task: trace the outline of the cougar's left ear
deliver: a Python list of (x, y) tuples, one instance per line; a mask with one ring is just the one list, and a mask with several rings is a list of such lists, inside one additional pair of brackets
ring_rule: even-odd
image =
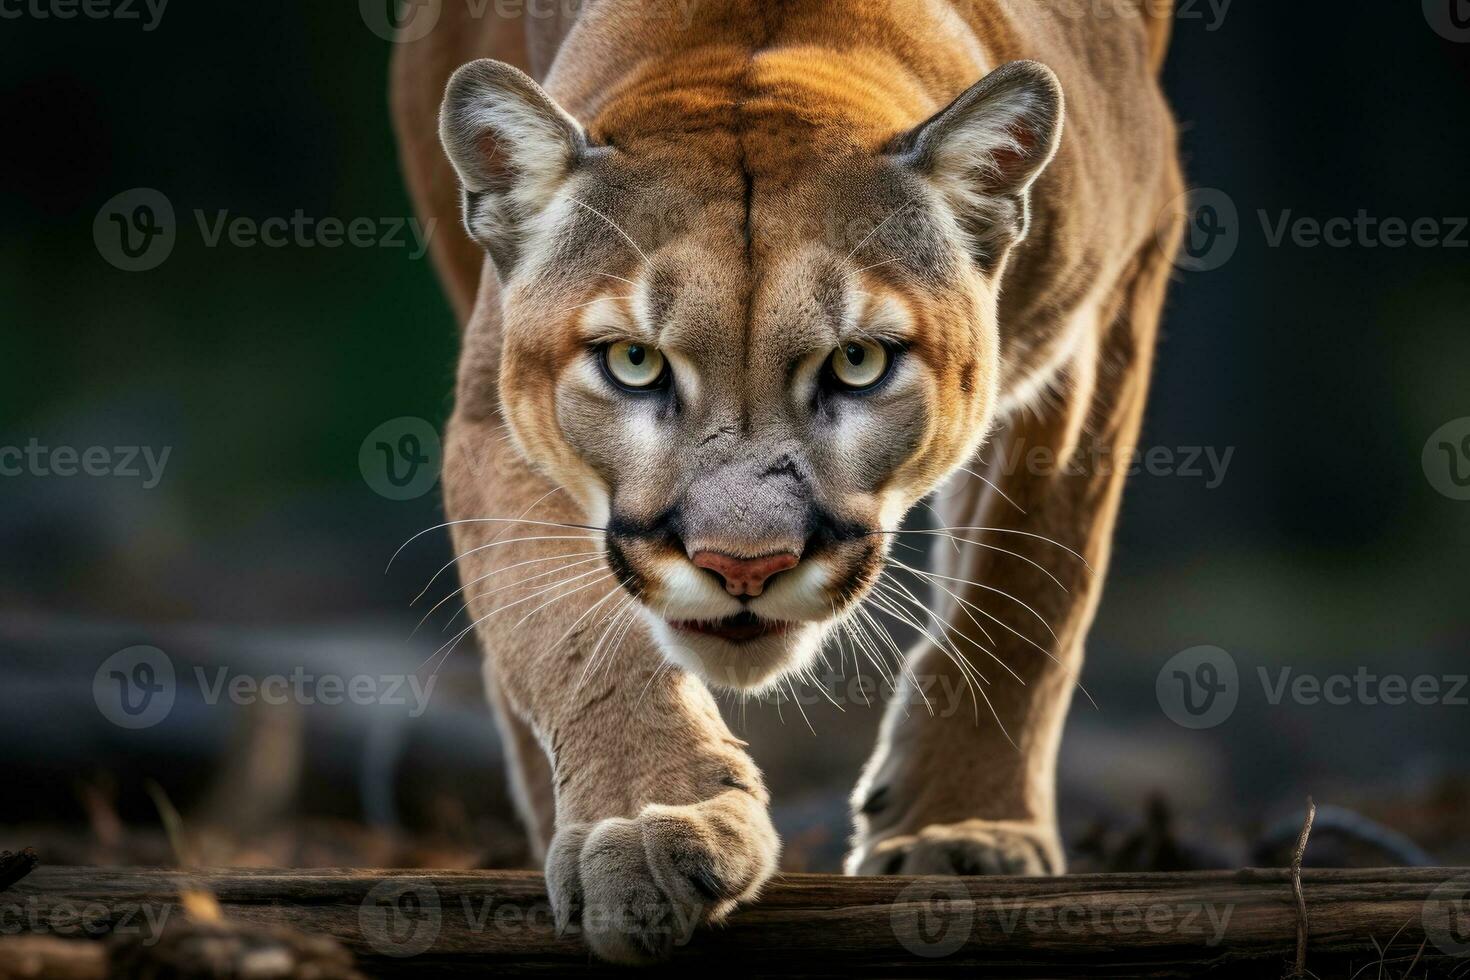
[(895, 140), (889, 151), (935, 186), (954, 212), (977, 260), (987, 268), (999, 262), (1010, 246), (1024, 238), (1029, 224), (1029, 189), (1055, 155), (1062, 133), (1064, 101), (1061, 85), (1052, 71), (1038, 62), (1018, 61), (1003, 65), (980, 80), (933, 117)]
[(503, 280), (512, 273), (531, 224), (552, 200), (589, 148), (584, 128), (525, 73), (505, 63), (483, 58), (460, 67), (450, 79), (440, 113), (440, 135), (442, 144), (459, 177), (464, 193), (464, 223), (471, 237), (488, 250)]

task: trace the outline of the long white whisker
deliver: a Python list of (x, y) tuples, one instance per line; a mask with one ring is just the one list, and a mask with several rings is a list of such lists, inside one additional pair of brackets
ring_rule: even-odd
[[(574, 568), (596, 562), (600, 564), (603, 556), (599, 553), (594, 557), (584, 559), (504, 585), (475, 594), (455, 613), (456, 617), (467, 609), (475, 601), (525, 584), (538, 579), (568, 571)], [(578, 575), (561, 581), (564, 583), (578, 580), (599, 570), (593, 569)]]
[(918, 530), (911, 533), (939, 535), (949, 539), (958, 552), (958, 543), (962, 543), (1014, 557), (1034, 567), (1043, 573), (1065, 593), (1070, 594), (1070, 590), (1049, 570), (1042, 564), (1023, 554), (984, 542), (961, 537), (941, 531)]
[[(947, 637), (941, 639), (935, 636), (915, 618), (906, 614), (896, 600), (902, 597), (897, 592), (888, 597), (876, 591), (869, 597), (881, 610), (918, 631), (931, 641), (937, 649), (953, 662), (972, 689), (972, 702), (974, 684), (970, 677), (972, 673), (985, 683), (990, 683), (953, 645)], [(918, 683), (917, 676), (911, 674), (915, 688), (922, 694), (922, 685)], [(875, 590), (883, 590), (883, 582), (875, 583)], [(978, 720), (978, 702), (976, 710)]]
[[(1009, 528), (966, 526), (953, 527), (947, 526), (942, 528), (913, 532), (917, 533), (949, 532), (962, 531), (1002, 533), (1013, 534), (1032, 538), (1052, 545), (1073, 556), (1092, 572), (1091, 567), (1083, 555), (1053, 539), (1042, 535), (1017, 529)], [(897, 532), (877, 532), (881, 533), (899, 533)]]
[(917, 198), (908, 201), (898, 206), (883, 219), (871, 230), (858, 243), (843, 259), (843, 263), (850, 259), (883, 227), (891, 220), (900, 213), (917, 202)]
[[(393, 562), (404, 549), (415, 540), (423, 535), (433, 531), (457, 525), (475, 523), (517, 523), (534, 524), (571, 529), (590, 530), (602, 532), (604, 528), (590, 525), (503, 518), (471, 518), (444, 522), (419, 531), (404, 541), (394, 553), (385, 567), (385, 573), (390, 569)], [(557, 487), (543, 495), (530, 506), (534, 506), (562, 488)]]
[(574, 197), (568, 196), (568, 200), (582, 207), (600, 218), (621, 235), (642, 259), (645, 264), (651, 264), (649, 258), (627, 232), (622, 229), (617, 223), (597, 209)]
[[(599, 575), (599, 577), (566, 593), (553, 597), (553, 599), (534, 608), (514, 624), (512, 631), (518, 628), (538, 612), (552, 603), (584, 589), (600, 583), (608, 578), (615, 578), (611, 572), (596, 569), (580, 575), (559, 584), (565, 585), (590, 575)], [(543, 590), (536, 595), (543, 594), (548, 590)], [(525, 600), (515, 600), (518, 603)]]
[(633, 295), (624, 295), (620, 296), (599, 296), (592, 300), (557, 310), (553, 311), (553, 315), (567, 312), (593, 305), (604, 300), (631, 300), (637, 298)]
[(436, 571), (424, 588), (409, 604), (414, 604), (426, 594), (438, 577), (457, 563), (470, 555), (490, 548), (519, 543), (525, 543), (537, 541), (572, 540), (583, 541), (587, 540), (602, 541), (599, 535), (555, 535), (553, 536), (536, 536), (497, 540), (473, 548), (456, 557)]
[(1022, 600), (1002, 590), (973, 581), (914, 568), (903, 563), (896, 559), (890, 558), (891, 563), (909, 572), (931, 580), (941, 579), (963, 585), (981, 589), (1000, 595), (1016, 603), (1024, 608), (1035, 617), (1055, 640), (1060, 643), (1059, 639), (1045, 619), (1033, 608)]
[[(588, 656), (587, 662), (574, 690), (579, 690), (588, 677), (593, 671), (593, 666), (597, 662), (599, 652), (615, 625), (619, 622), (634, 600), (633, 596), (625, 594), (624, 600), (614, 606), (613, 610), (604, 619), (604, 627)], [(620, 583), (619, 591), (623, 591)]]
[[(900, 591), (894, 588), (897, 582), (880, 580), (876, 585), (889, 594), (891, 602), (900, 605), (907, 600), (918, 613), (924, 614), (939, 630), (940, 641), (936, 644), (955, 664), (966, 676), (967, 682), (973, 685), (975, 679), (987, 686), (990, 681), (959, 649), (949, 635), (954, 629), (933, 614), (905, 587)], [(986, 650), (972, 640), (964, 638), (979, 649)], [(933, 635), (924, 630), (925, 634), (933, 640)], [(916, 622), (911, 624), (920, 629)], [(976, 707), (978, 717), (978, 705)]]
[[(497, 608), (484, 616), (472, 622), (426, 660), (425, 664), (443, 652), (446, 662), (454, 646), (465, 636), (491, 617), (523, 603), (534, 599), (547, 592), (567, 584), (558, 582), (557, 584)], [(550, 601), (557, 601), (585, 588), (595, 585), (599, 580), (595, 580), (554, 598)], [(532, 614), (546, 606), (544, 604), (532, 610)], [(612, 577), (612, 572), (606, 572), (606, 577)]]
[(959, 466), (955, 468), (981, 481), (989, 487), (1003, 499), (1012, 506), (1025, 515), (1027, 511), (1006, 494), (1000, 487), (982, 475), (963, 466)]
[[(519, 562), (493, 570), (465, 583), (436, 602), (423, 617), (415, 628), (414, 632), (421, 628), (431, 615), (446, 602), (476, 584), (487, 579), (522, 566), (563, 559), (585, 558), (590, 556), (601, 557), (605, 554), (601, 551), (594, 551), (542, 557)], [(530, 580), (523, 578), (521, 582)], [(459, 615), (462, 609), (454, 615)]]

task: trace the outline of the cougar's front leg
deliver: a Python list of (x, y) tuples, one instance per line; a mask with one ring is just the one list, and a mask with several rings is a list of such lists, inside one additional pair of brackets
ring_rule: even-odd
[[(775, 870), (779, 850), (760, 773), (726, 726), (702, 681), (665, 663), (646, 634), (637, 608), (606, 564), (600, 536), (564, 493), (546, 484), (522, 462), (493, 418), (472, 419), (461, 413), (451, 422), (445, 449), (445, 490), (460, 570), (485, 657), (491, 658), (498, 699), (530, 727), (549, 761), (555, 800), (554, 832), (545, 859), (548, 887), (559, 927), (579, 927), (595, 953), (619, 962), (659, 959), (701, 923), (719, 917), (753, 894)], [(532, 827), (545, 826), (544, 816), (531, 813)], [(534, 783), (537, 773), (528, 770), (522, 783)], [(536, 793), (522, 796), (534, 810)], [(486, 519), (521, 519), (525, 523), (504, 523)]]
[[(936, 536), (933, 552), (939, 562), (936, 595), (954, 648), (948, 653), (930, 646), (910, 658), (910, 673), (929, 692), (950, 692), (931, 717), (919, 693), (901, 690), (885, 716), (878, 745), (854, 793), (856, 838), (846, 866), (851, 874), (1057, 874), (1065, 870), (1054, 799), (1056, 760), (1062, 729), (1081, 668), (1083, 641), (1097, 605), (1116, 513), (1144, 405), (1156, 320), (1169, 265), (1161, 252), (1143, 258), (1108, 309), (1098, 311), (1099, 328), (1063, 370), (1061, 404), (1047, 403), (1023, 412), (981, 452), (1000, 495), (973, 477), (962, 491), (943, 495), (938, 507), (950, 533), (972, 544)], [(989, 684), (975, 683), (973, 704), (964, 674), (951, 657), (960, 653)]]

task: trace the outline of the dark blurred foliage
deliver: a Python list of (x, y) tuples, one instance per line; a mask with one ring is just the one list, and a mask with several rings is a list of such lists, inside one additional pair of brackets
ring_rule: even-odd
[[(126, 784), (132, 747), (95, 733), (85, 700), (58, 693), (64, 675), (85, 680), (106, 654), (191, 622), (239, 632), (246, 646), (297, 656), (280, 632), (369, 634), (416, 662), (434, 646), (406, 639), (418, 615), (407, 601), (450, 554), (442, 532), (421, 537), (386, 576), (385, 561), (410, 534), (441, 520), (436, 493), (401, 503), (374, 494), (358, 472), (358, 445), (379, 422), (405, 415), (442, 423), (447, 413), (458, 337), (428, 261), (402, 248), (206, 248), (193, 215), (403, 218), (410, 214), (386, 111), (388, 44), (365, 27), (355, 4), (177, 3), (147, 32), (137, 20), (0, 18), (0, 444), (172, 446), (165, 478), (152, 490), (123, 478), (0, 477), (0, 616), (11, 624), (0, 657), (32, 670), (26, 713), (9, 712), (10, 735), (33, 739), (0, 770), (37, 802), (14, 819), (81, 819), (73, 782), (106, 765)], [(1101, 707), (1080, 706), (1064, 760), (1064, 797), (1085, 811), (1138, 812), (1153, 789), (1181, 797), (1180, 820), (1225, 821), (1245, 835), (1315, 790), (1404, 825), (1426, 818), (1418, 800), (1458, 800), (1470, 707), (1270, 706), (1257, 683), (1229, 724), (1199, 733), (1172, 726), (1159, 712), (1153, 689), (1159, 666), (1175, 651), (1206, 642), (1232, 651), (1245, 678), (1286, 664), (1298, 672), (1452, 673), (1470, 670), (1470, 505), (1435, 492), (1420, 463), (1429, 433), (1470, 410), (1470, 248), (1270, 247), (1260, 216), (1446, 218), (1470, 214), (1470, 47), (1432, 31), (1419, 5), (1233, 4), (1219, 22), (1204, 2), (1179, 22), (1164, 82), (1181, 122), (1191, 182), (1224, 191), (1239, 209), (1238, 252), (1216, 271), (1180, 274), (1170, 298), (1143, 445), (1234, 449), (1224, 480), (1142, 474), (1131, 482), (1085, 681)], [(817, 740), (801, 724), (752, 707), (750, 736), (776, 787), (821, 799), (786, 826), (826, 825), (815, 850), (841, 845), (841, 797), (869, 745), (876, 711), (841, 719), (815, 704)], [(162, 190), (178, 212), (178, 245), (159, 269), (127, 274), (104, 262), (93, 243), (93, 217), (111, 196), (138, 186)], [(494, 744), (483, 719), (472, 761)], [(422, 757), (439, 763), (455, 752), (437, 746)], [(505, 807), (498, 791), (471, 805)]]

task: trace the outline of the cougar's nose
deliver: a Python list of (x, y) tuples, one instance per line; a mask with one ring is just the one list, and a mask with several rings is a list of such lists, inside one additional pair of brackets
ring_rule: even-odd
[(740, 558), (708, 550), (695, 553), (690, 559), (696, 566), (714, 572), (722, 578), (728, 593), (738, 597), (755, 597), (762, 593), (765, 583), (778, 573), (796, 566), (799, 560), (798, 556), (789, 552), (774, 554), (756, 558)]

